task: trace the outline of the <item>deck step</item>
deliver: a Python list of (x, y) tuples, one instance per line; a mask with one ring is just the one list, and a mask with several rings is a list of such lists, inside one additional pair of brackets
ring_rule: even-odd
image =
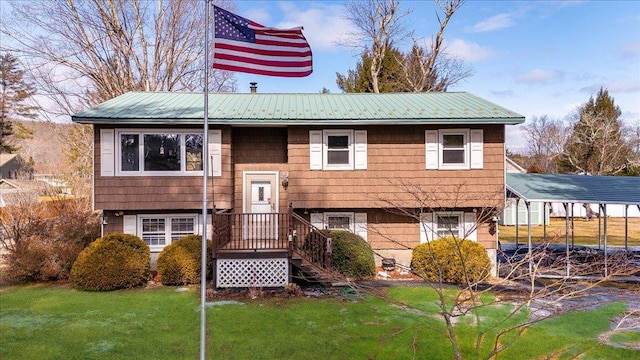
[(294, 255), (291, 259), (292, 264), (303, 272), (307, 276), (312, 280), (316, 281), (324, 285), (328, 286), (332, 286), (335, 280), (332, 275), (325, 270), (300, 257)]

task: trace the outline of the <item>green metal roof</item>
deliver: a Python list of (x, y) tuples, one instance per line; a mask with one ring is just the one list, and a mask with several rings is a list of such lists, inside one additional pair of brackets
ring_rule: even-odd
[[(360, 93), (338, 94), (321, 94), (209, 93), (209, 124), (245, 125), (327, 125), (374, 124), (516, 124), (525, 122), (523, 116), (474, 95), (463, 92), (404, 93), (368, 94)], [(202, 124), (204, 101), (202, 93), (157, 92), (129, 92), (72, 116), (74, 122), (98, 124)]]
[(507, 173), (506, 182), (507, 190), (516, 196), (527, 201), (540, 202), (594, 203), (607, 204), (619, 204), (640, 205), (640, 177), (620, 176), (597, 176), (554, 174)]

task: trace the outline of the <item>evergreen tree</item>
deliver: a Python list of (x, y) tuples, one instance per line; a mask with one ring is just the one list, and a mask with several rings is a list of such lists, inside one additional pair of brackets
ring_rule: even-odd
[(579, 108), (579, 119), (574, 126), (572, 132), (564, 146), (564, 151), (559, 160), (559, 168), (561, 172), (576, 173), (584, 173), (594, 175), (614, 175), (622, 173), (629, 167), (632, 151), (629, 145), (623, 138), (620, 130), (622, 125), (620, 119), (621, 111), (606, 89), (601, 88), (594, 100), (593, 96)]
[(0, 152), (6, 152), (11, 153), (16, 151), (20, 148), (15, 144), (15, 137), (22, 137), (29, 136), (29, 131), (22, 124), (15, 122), (18, 120), (35, 118), (38, 107), (27, 104), (35, 93), (35, 88), (24, 79), (24, 71), (18, 68), (18, 61), (13, 55), (7, 54), (0, 56), (0, 82), (1, 86), (0, 103), (0, 129), (1, 133), (0, 142)]
[[(371, 53), (367, 51), (362, 54), (361, 61), (358, 62), (355, 69), (349, 69), (346, 75), (336, 73), (337, 78), (336, 82), (338, 87), (345, 93), (373, 93), (373, 82), (370, 69), (372, 60)], [(402, 79), (401, 63), (404, 58), (399, 50), (391, 46), (387, 46), (385, 56), (383, 57), (381, 70), (378, 76), (379, 93), (400, 92), (407, 88), (407, 84)]]
[[(459, 60), (449, 57), (445, 54), (441, 54), (436, 64), (430, 68), (428, 62), (431, 56), (429, 52), (424, 48), (415, 44), (409, 52), (403, 53), (397, 48), (387, 45), (385, 55), (382, 60), (382, 66), (378, 75), (378, 87), (380, 93), (405, 92), (447, 91), (448, 87), (471, 75), (471, 71)], [(355, 69), (349, 69), (346, 75), (336, 73), (337, 78), (336, 83), (343, 92), (350, 93), (370, 93), (374, 92), (372, 76), (370, 71), (372, 59), (371, 52), (367, 51), (362, 54), (361, 60), (357, 63)]]

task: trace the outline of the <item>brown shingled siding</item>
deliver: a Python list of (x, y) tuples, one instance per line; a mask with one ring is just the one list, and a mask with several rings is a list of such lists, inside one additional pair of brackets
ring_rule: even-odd
[[(94, 150), (95, 161), (94, 176), (94, 200), (96, 209), (119, 210), (134, 210), (138, 209), (151, 210), (161, 210), (202, 209), (202, 176), (164, 176), (160, 177), (142, 176), (124, 176), (102, 177), (100, 173), (100, 126), (95, 126), (94, 133)], [(216, 207), (221, 208), (230, 208), (232, 204), (232, 193), (233, 185), (231, 155), (231, 136), (230, 127), (222, 129), (222, 177), (209, 177), (209, 198), (212, 199), (215, 190)]]
[[(420, 244), (420, 226), (417, 220), (413, 217), (396, 214), (380, 209), (341, 209), (334, 211), (359, 212), (367, 212), (367, 240), (373, 250), (404, 250), (411, 249)], [(496, 249), (495, 235), (489, 234), (489, 223), (478, 224), (477, 233), (477, 241), (489, 249)], [(304, 215), (309, 220), (309, 215)]]
[(419, 186), (425, 198), (431, 198), (430, 207), (469, 207), (502, 206), (504, 201), (504, 125), (472, 126), (484, 129), (484, 168), (477, 170), (425, 170), (425, 143), (424, 134), (426, 129), (455, 128), (451, 126), (430, 127), (420, 126), (398, 126), (380, 127), (358, 127), (354, 129), (367, 129), (368, 170), (316, 171), (309, 170), (309, 130), (314, 128), (303, 127), (289, 128), (289, 197), (296, 208), (377, 208), (385, 206), (383, 200), (392, 200), (395, 205), (413, 207), (419, 205), (411, 200), (412, 187)]
[(270, 163), (287, 164), (287, 128), (234, 128), (232, 137), (233, 159), (233, 164), (259, 164)]
[[(369, 210), (367, 218), (368, 225), (367, 234), (368, 241), (374, 250), (400, 250), (414, 247), (420, 244), (420, 226), (417, 220), (409, 217), (390, 213), (383, 210)], [(489, 249), (496, 249), (495, 235), (489, 234), (489, 223), (478, 224), (477, 233), (477, 241)]]

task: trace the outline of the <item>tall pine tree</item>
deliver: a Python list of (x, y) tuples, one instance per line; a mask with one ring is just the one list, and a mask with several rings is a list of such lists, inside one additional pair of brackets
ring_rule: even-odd
[(572, 132), (564, 146), (564, 152), (559, 158), (559, 168), (561, 172), (574, 173), (582, 173), (594, 175), (615, 175), (623, 173), (629, 166), (632, 152), (630, 146), (625, 141), (620, 130), (622, 126), (620, 118), (621, 111), (606, 89), (601, 88), (594, 100), (593, 96), (579, 108), (579, 119), (574, 126)]
[(1, 133), (0, 142), (0, 153), (11, 153), (16, 151), (20, 148), (15, 143), (15, 135), (22, 136), (29, 131), (15, 120), (35, 119), (37, 107), (29, 104), (29, 101), (35, 93), (35, 88), (24, 79), (24, 71), (18, 68), (18, 59), (8, 53), (0, 57), (0, 83), (1, 87), (0, 100), (0, 129)]

